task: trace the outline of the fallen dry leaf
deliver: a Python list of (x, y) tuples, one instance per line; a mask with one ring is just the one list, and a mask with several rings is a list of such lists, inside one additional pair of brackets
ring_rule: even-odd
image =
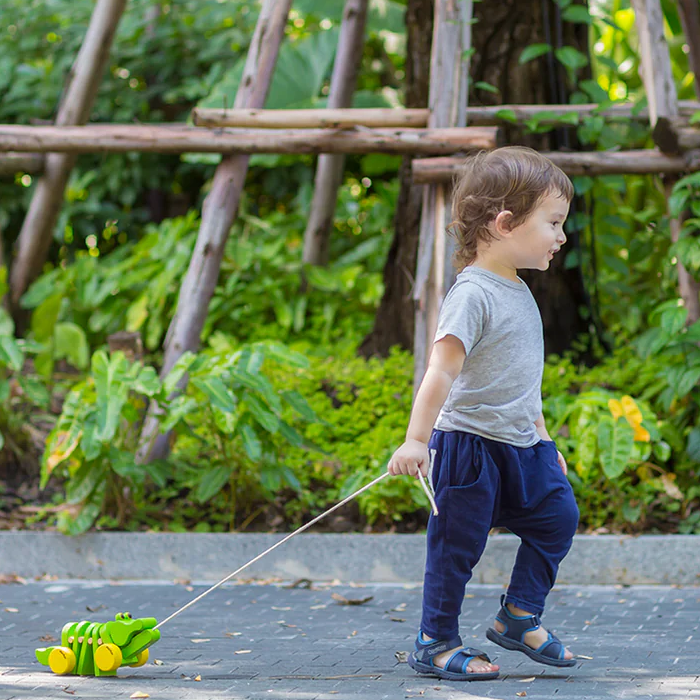
[(576, 658), (591, 660), (593, 659), (593, 657), (579, 654), (580, 655), (576, 655)]
[(129, 697), (134, 700), (138, 699), (149, 698), (150, 696), (149, 694), (138, 691), (136, 691)]
[(535, 680), (535, 677), (529, 677), (527, 678), (521, 679), (518, 681), (524, 683), (527, 682), (531, 682)]
[(0, 584), (12, 584), (10, 583), (26, 584), (26, 580), (23, 578), (15, 574), (0, 574)]
[(327, 604), (318, 604), (320, 605), (315, 605), (310, 607), (311, 610), (315, 610), (322, 609), (327, 607)]
[(520, 697), (524, 697), (528, 695), (527, 694), (526, 691), (521, 691), (516, 693), (516, 696)]
[(164, 663), (163, 661), (158, 659), (154, 659), (153, 661), (154, 665), (162, 666)]
[(7, 607), (3, 609), (5, 610), (3, 611), (10, 613), (18, 613), (19, 611), (17, 608)]
[(39, 638), (40, 641), (45, 642), (54, 642), (59, 640), (50, 634), (46, 634)]
[(394, 622), (405, 622), (406, 620), (407, 619), (395, 617), (391, 617), (390, 620)]
[(399, 663), (407, 663), (407, 660), (409, 653), (408, 651), (399, 651), (395, 652), (395, 657)]
[(284, 587), (290, 589), (300, 588), (311, 589), (313, 588), (313, 583), (310, 579), (306, 578), (301, 578)]
[(390, 609), (390, 612), (405, 612), (407, 605), (406, 603), (402, 603), (400, 604), (394, 608)]
[(369, 596), (365, 598), (357, 599), (348, 599), (341, 595), (336, 593), (332, 593), (331, 597), (335, 600), (341, 605), (362, 605), (372, 600), (374, 596)]
[(193, 643), (202, 643), (209, 642), (212, 640), (210, 639), (191, 639), (190, 641)]
[(198, 675), (194, 677), (194, 681), (200, 681), (202, 680), (201, 675)]
[(291, 610), (291, 607), (287, 606), (288, 607), (282, 607), (272, 606), (271, 608), (272, 610), (281, 611), (287, 611)]
[(227, 632), (226, 631), (225, 636), (229, 637), (233, 637), (240, 636), (243, 634), (240, 632)]
[(96, 612), (103, 609), (106, 609), (107, 606), (101, 604), (98, 606), (86, 606), (86, 610), (90, 612)]
[(62, 687), (62, 691), (68, 694), (75, 695), (76, 690), (71, 690), (68, 686), (63, 688)]
[(356, 636), (358, 632), (356, 631), (358, 630), (353, 630), (353, 632), (349, 636), (348, 638)]
[(233, 654), (246, 654), (251, 653), (252, 650), (238, 650), (233, 652), (235, 653)]

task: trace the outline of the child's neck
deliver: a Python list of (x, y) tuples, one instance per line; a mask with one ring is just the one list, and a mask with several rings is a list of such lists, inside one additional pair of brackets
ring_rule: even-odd
[(468, 266), (484, 269), (512, 281), (520, 283), (520, 280), (517, 274), (517, 270), (494, 259), (484, 256), (477, 256), (476, 259)]

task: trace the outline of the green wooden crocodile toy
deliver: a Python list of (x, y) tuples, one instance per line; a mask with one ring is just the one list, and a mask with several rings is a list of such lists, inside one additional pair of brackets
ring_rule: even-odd
[(70, 622), (63, 626), (61, 637), (61, 645), (36, 649), (36, 657), (41, 664), (48, 665), (53, 672), (59, 675), (115, 676), (120, 666), (140, 667), (148, 661), (149, 654), (148, 648), (160, 639), (160, 631), (155, 628), (157, 622), (155, 618), (132, 618), (128, 612), (116, 614), (115, 620), (104, 623), (92, 623), (88, 621)]

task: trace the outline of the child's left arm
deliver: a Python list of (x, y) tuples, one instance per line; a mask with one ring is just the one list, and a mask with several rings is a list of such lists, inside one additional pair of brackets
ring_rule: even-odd
[[(540, 414), (540, 417), (535, 422), (536, 429), (541, 438), (546, 441), (552, 441), (552, 438), (550, 437), (546, 428), (545, 421), (543, 414)], [(564, 474), (567, 475), (568, 469), (567, 464), (561, 452), (557, 450), (558, 462)]]

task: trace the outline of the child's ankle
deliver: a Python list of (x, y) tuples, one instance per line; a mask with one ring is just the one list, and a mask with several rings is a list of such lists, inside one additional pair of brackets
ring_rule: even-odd
[(511, 603), (507, 603), (506, 606), (507, 611), (514, 617), (519, 617), (523, 618), (528, 617), (532, 617), (533, 613), (523, 610)]

